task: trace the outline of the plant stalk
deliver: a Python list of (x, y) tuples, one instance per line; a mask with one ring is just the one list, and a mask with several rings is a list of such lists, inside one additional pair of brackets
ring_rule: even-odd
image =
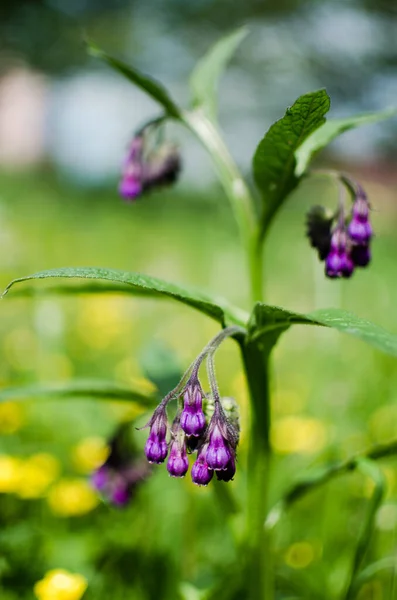
[(254, 342), (247, 342), (242, 347), (243, 361), (251, 399), (251, 413), (247, 473), (247, 490), (246, 509), (247, 513), (245, 542), (246, 546), (246, 566), (245, 579), (247, 587), (247, 600), (272, 600), (274, 593), (273, 571), (271, 561), (269, 531), (265, 529), (264, 525), (268, 508), (268, 488), (271, 452), (270, 445), (270, 417), (269, 368), (269, 353)]
[[(267, 512), (270, 453), (270, 440), (269, 354), (271, 349), (261, 346), (261, 341), (248, 341), (245, 335), (243, 340), (239, 340), (251, 399), (251, 419), (249, 441), (247, 479), (246, 529), (244, 543), (245, 558), (243, 586), (247, 591), (246, 600), (272, 600), (274, 589), (268, 539), (269, 532), (264, 527)], [(182, 119), (187, 127), (196, 135), (212, 157), (217, 174), (231, 205), (246, 255), (249, 275), (251, 305), (262, 300), (263, 289), (263, 256), (258, 219), (253, 198), (245, 182), (228, 149), (214, 124), (200, 111), (184, 112)]]
[(247, 257), (249, 276), (251, 302), (262, 300), (262, 254), (258, 249), (258, 231), (257, 218), (254, 201), (247, 185), (232, 157), (217, 128), (200, 110), (183, 112), (182, 119), (185, 124), (195, 135), (203, 145), (211, 156), (219, 179), (229, 200), (239, 230), (239, 234)]

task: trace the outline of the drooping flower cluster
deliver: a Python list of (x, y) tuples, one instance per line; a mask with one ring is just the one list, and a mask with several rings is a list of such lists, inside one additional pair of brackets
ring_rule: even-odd
[(133, 201), (151, 189), (165, 185), (175, 183), (181, 167), (180, 154), (174, 145), (167, 143), (156, 144), (153, 148), (149, 149), (149, 138), (153, 129), (156, 124), (150, 123), (139, 131), (132, 140), (126, 157), (124, 163), (121, 180), (119, 186), (120, 195), (128, 201)]
[(91, 484), (109, 503), (119, 507), (127, 505), (131, 499), (138, 485), (148, 477), (151, 471), (150, 467), (146, 461), (141, 459), (133, 449), (126, 444), (126, 425), (123, 425), (116, 433), (110, 443), (110, 453), (105, 463), (95, 470), (91, 477)]
[(372, 227), (369, 219), (370, 207), (365, 192), (359, 184), (352, 184), (349, 180), (349, 190), (354, 189), (354, 199), (351, 214), (346, 218), (344, 204), (340, 205), (336, 214), (330, 216), (322, 206), (313, 207), (309, 212), (307, 218), (307, 234), (313, 247), (317, 248), (320, 260), (325, 260), (325, 272), (328, 278), (350, 278), (356, 267), (364, 267), (368, 265), (371, 259), (370, 244), (373, 234)]
[[(178, 400), (182, 405), (178, 410), (171, 427), (169, 427), (166, 409), (167, 402), (162, 402), (156, 409), (147, 426), (151, 428), (145, 448), (145, 453), (149, 462), (160, 464), (164, 462), (168, 454), (167, 469), (170, 475), (174, 477), (184, 477), (189, 469), (188, 453), (197, 452), (197, 457), (192, 467), (191, 472), (192, 481), (198, 485), (207, 485), (216, 473), (218, 480), (227, 481), (233, 479), (236, 469), (236, 450), (239, 436), (237, 422), (226, 414), (228, 407), (224, 408), (220, 399), (214, 401), (207, 397), (202, 390), (201, 385), (195, 372), (186, 385), (182, 395)], [(213, 413), (208, 423), (204, 410), (204, 401), (209, 411), (211, 407), (211, 400), (214, 402)], [(170, 439), (168, 444), (166, 438), (169, 429)]]

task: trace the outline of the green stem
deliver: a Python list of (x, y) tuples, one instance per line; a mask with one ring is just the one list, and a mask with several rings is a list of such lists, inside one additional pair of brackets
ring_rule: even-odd
[(271, 450), (270, 445), (270, 406), (269, 383), (269, 353), (265, 351), (255, 343), (247, 342), (242, 346), (243, 361), (251, 398), (251, 417), (249, 441), (247, 477), (247, 497), (246, 504), (247, 510), (246, 533), (246, 571), (247, 599), (252, 600), (272, 600), (274, 590), (270, 550), (269, 545), (269, 531), (264, 528), (268, 505), (268, 488)]
[(254, 202), (249, 189), (215, 125), (200, 111), (198, 110), (183, 113), (182, 118), (184, 123), (197, 137), (211, 156), (219, 179), (230, 202), (239, 231), (240, 237), (245, 250), (248, 262), (251, 297), (252, 302), (260, 301), (262, 297), (261, 283), (262, 279), (262, 256), (258, 249), (257, 217)]
[(373, 480), (375, 487), (371, 498), (369, 504), (368, 512), (365, 519), (359, 538), (354, 557), (352, 566), (350, 579), (345, 597), (346, 600), (351, 600), (356, 596), (357, 588), (356, 583), (360, 568), (369, 545), (373, 530), (376, 513), (383, 498), (385, 490), (385, 480), (383, 474), (377, 464), (367, 458), (360, 458), (357, 462), (357, 469), (361, 471), (364, 475), (369, 477)]
[[(270, 430), (269, 365), (269, 351), (262, 348), (260, 341), (246, 342), (246, 336), (240, 342), (251, 401), (251, 419), (249, 441), (247, 481), (246, 529), (244, 544), (245, 555), (244, 584), (247, 588), (247, 600), (272, 600), (274, 590), (268, 540), (269, 533), (264, 527), (267, 507), (270, 454), (269, 434)], [(214, 124), (200, 111), (192, 111), (183, 113), (182, 118), (185, 124), (198, 138), (212, 157), (217, 174), (231, 205), (239, 230), (240, 237), (246, 254), (249, 272), (250, 292), (252, 304), (262, 300), (263, 288), (263, 254), (257, 215), (253, 198), (239, 170)]]

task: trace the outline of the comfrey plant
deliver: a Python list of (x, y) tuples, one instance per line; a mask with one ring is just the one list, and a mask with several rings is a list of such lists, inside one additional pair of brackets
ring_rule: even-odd
[[(160, 83), (90, 44), (90, 52), (144, 91), (159, 104), (163, 114), (138, 131), (131, 143), (122, 173), (120, 193), (127, 200), (142, 199), (147, 192), (175, 180), (180, 169), (180, 158), (175, 147), (158, 140), (157, 135), (165, 121), (172, 120), (187, 128), (209, 152), (238, 226), (242, 249), (246, 258), (247, 289), (249, 293), (249, 312), (220, 299), (145, 275), (104, 268), (60, 268), (19, 278), (9, 284), (5, 292), (22, 281), (61, 278), (88, 279), (105, 284), (104, 290), (168, 298), (191, 307), (216, 321), (221, 329), (189, 367), (177, 386), (162, 399), (147, 423), (148, 435), (144, 452), (149, 463), (164, 463), (171, 477), (183, 477), (189, 470), (194, 483), (203, 486), (210, 483), (215, 492), (232, 495), (235, 490), (234, 476), (241, 472), (246, 486), (242, 507), (244, 524), (234, 536), (237, 560), (233, 573), (205, 592), (205, 598), (232, 598), (259, 600), (280, 597), (280, 582), (274, 574), (270, 531), (280, 521), (293, 501), (341, 473), (357, 469), (375, 481), (368, 516), (361, 532), (343, 593), (344, 598), (354, 598), (358, 583), (363, 580), (364, 553), (370, 538), (376, 510), (382, 499), (384, 484), (376, 460), (397, 452), (397, 442), (376, 448), (339, 464), (326, 465), (318, 472), (301, 476), (273, 508), (269, 504), (271, 442), (270, 356), (279, 338), (294, 324), (329, 327), (358, 338), (385, 352), (397, 357), (397, 338), (371, 323), (338, 309), (318, 310), (306, 315), (265, 303), (262, 259), (267, 234), (281, 206), (310, 174), (311, 158), (345, 130), (387, 118), (395, 114), (394, 110), (342, 119), (325, 119), (330, 107), (330, 98), (324, 89), (303, 94), (286, 111), (284, 116), (274, 123), (260, 141), (253, 155), (253, 174), (256, 190), (251, 190), (232, 158), (217, 126), (216, 95), (218, 77), (247, 32), (243, 28), (219, 41), (198, 64), (191, 76), (192, 105), (187, 109), (179, 106)], [(311, 243), (325, 263), (326, 276), (334, 279), (350, 277), (356, 269), (367, 266), (370, 261), (370, 245), (373, 235), (370, 220), (370, 206), (363, 188), (346, 174), (331, 172), (325, 175), (337, 183), (340, 191), (336, 211), (314, 206), (307, 218), (307, 232)], [(250, 417), (245, 439), (249, 449), (245, 458), (236, 462), (239, 436), (238, 403), (221, 397), (215, 375), (214, 358), (217, 350), (226, 337), (235, 340), (239, 347), (250, 396)], [(94, 475), (94, 482), (112, 502), (124, 503), (129, 497), (129, 470), (112, 461), (112, 453), (108, 462)], [(124, 390), (99, 383), (97, 387), (78, 391), (92, 396), (125, 397), (146, 404), (153, 400), (143, 389)], [(199, 374), (205, 361), (211, 390), (205, 392)], [(74, 292), (91, 293), (93, 286), (75, 285)], [(57, 292), (66, 288), (57, 284)]]

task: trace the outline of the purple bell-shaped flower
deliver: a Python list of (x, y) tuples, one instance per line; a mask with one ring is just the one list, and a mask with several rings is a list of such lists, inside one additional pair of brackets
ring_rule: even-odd
[(337, 226), (332, 235), (331, 240), (330, 250), (326, 258), (325, 265), (325, 271), (327, 276), (331, 278), (338, 278), (342, 277), (347, 278), (351, 276), (354, 270), (354, 264), (350, 254), (351, 250), (348, 237), (343, 224), (341, 223), (337, 225)]
[(167, 469), (169, 473), (172, 477), (184, 477), (188, 471), (189, 465), (187, 454), (185, 437), (182, 431), (179, 430), (176, 434), (170, 445), (170, 452), (169, 457), (167, 463)]
[(203, 393), (197, 379), (195, 382), (188, 386), (184, 395), (184, 405), (180, 420), (180, 424), (186, 435), (190, 436), (199, 437), (205, 431), (206, 425), (206, 419), (202, 407)]
[(167, 428), (167, 416), (165, 407), (159, 405), (149, 422), (150, 430), (149, 436), (145, 446), (145, 453), (149, 462), (159, 464), (163, 463), (168, 453), (168, 445), (166, 440)]

